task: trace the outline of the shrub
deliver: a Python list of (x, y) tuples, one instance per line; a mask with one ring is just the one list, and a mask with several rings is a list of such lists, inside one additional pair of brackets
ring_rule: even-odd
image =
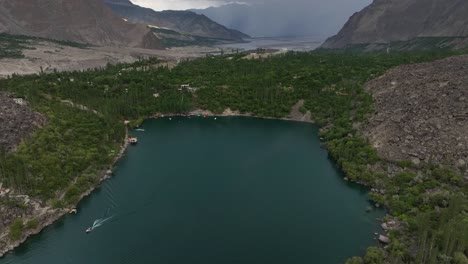
[(30, 220), (26, 223), (26, 229), (33, 229), (37, 228), (37, 227), (39, 223), (37, 219), (35, 218), (34, 218)]
[(10, 226), (10, 231), (9, 236), (12, 240), (16, 240), (20, 239), (23, 233), (24, 225), (23, 220), (21, 219), (16, 219)]
[(382, 264), (383, 262), (384, 257), (384, 253), (382, 249), (375, 247), (369, 247), (364, 258), (366, 264)]
[(62, 200), (57, 199), (53, 199), (51, 203), (53, 208), (63, 208), (64, 206), (64, 204)]
[(468, 258), (461, 252), (455, 252), (454, 255), (453, 262), (456, 264), (468, 264)]
[(346, 264), (362, 264), (364, 263), (362, 258), (360, 257), (351, 257), (353, 258), (349, 258), (345, 263)]

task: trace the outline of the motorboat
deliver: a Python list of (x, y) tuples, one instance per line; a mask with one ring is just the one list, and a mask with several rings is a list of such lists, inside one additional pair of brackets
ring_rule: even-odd
[(136, 137), (129, 137), (128, 140), (129, 143), (132, 144), (137, 144), (138, 140)]

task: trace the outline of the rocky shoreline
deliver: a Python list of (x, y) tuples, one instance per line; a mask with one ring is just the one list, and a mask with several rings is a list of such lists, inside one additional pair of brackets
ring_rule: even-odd
[[(1, 242), (0, 243), (0, 258), (22, 244), (31, 236), (38, 234), (46, 227), (54, 223), (67, 214), (72, 208), (57, 209), (47, 206), (42, 208), (39, 202), (35, 202), (34, 209), (27, 215), (22, 215), (21, 219), (25, 220), (38, 219), (39, 224), (35, 228), (24, 230), (24, 231), (20, 239), (12, 241), (8, 238), (9, 230), (6, 228), (0, 235)], [(297, 104), (293, 106), (289, 115), (285, 118), (263, 117), (258, 116), (248, 113), (243, 114), (238, 111), (233, 111), (228, 108), (222, 114), (217, 114), (207, 110), (197, 109), (188, 113), (188, 115), (195, 116), (199, 115), (207, 117), (253, 117), (258, 118), (291, 121), (311, 123), (315, 123), (311, 119), (311, 113), (302, 114), (299, 110), (305, 102), (301, 99)], [(101, 173), (101, 176), (98, 184), (89, 189), (80, 196), (80, 201), (85, 197), (90, 195), (102, 182), (111, 177), (112, 171), (108, 170)], [(126, 150), (128, 145), (127, 139), (128, 135), (128, 129), (127, 129), (124, 143), (121, 147), (121, 150), (115, 158), (111, 166), (112, 168)], [(178, 114), (163, 114), (166, 116), (181, 116)]]
[[(34, 202), (34, 209), (32, 213), (30, 213), (29, 218), (23, 219), (24, 220), (38, 219), (38, 224), (35, 228), (24, 230), (24, 231), (20, 239), (13, 241), (8, 237), (10, 231), (6, 228), (0, 235), (0, 259), (4, 256), (26, 241), (31, 236), (38, 234), (46, 227), (54, 223), (67, 214), (72, 208), (57, 209), (47, 206), (42, 208), (38, 202)], [(84, 197), (88, 196), (104, 181), (110, 178), (112, 174), (112, 169), (119, 159), (122, 157), (128, 146), (127, 138), (128, 136), (128, 129), (127, 129), (125, 138), (120, 150), (114, 159), (109, 170), (100, 172), (100, 176), (99, 183), (89, 189), (80, 196), (79, 201), (81, 201)]]
[[(192, 111), (188, 113), (189, 116), (193, 116), (216, 117), (252, 117), (262, 119), (266, 119), (279, 120), (300, 122), (311, 123), (315, 123), (311, 118), (311, 114), (309, 110), (304, 114), (298, 110), (304, 105), (304, 100), (301, 100), (293, 106), (289, 115), (283, 118), (271, 117), (258, 116), (250, 113), (241, 113), (238, 111), (233, 111), (229, 108), (225, 109), (221, 114), (214, 113), (208, 110), (198, 109)], [(177, 115), (167, 114), (164, 116), (181, 116)]]

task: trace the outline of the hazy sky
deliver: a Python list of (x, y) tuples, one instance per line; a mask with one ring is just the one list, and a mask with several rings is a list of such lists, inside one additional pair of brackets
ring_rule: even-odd
[[(218, 6), (230, 3), (234, 3), (237, 1), (215, 0), (130, 0), (135, 4), (142, 6), (151, 8), (158, 11), (165, 10), (182, 10), (198, 8), (206, 8), (212, 6)], [(260, 2), (260, 0), (245, 0), (245, 2)], [(236, 3), (242, 3), (240, 1)]]
[(193, 9), (206, 8), (212, 6), (218, 6), (230, 3), (260, 4), (275, 4), (279, 3), (284, 4), (288, 4), (292, 6), (300, 6), (309, 8), (313, 8), (316, 4), (322, 5), (326, 3), (329, 6), (334, 6), (337, 8), (342, 8), (342, 4), (345, 4), (345, 8), (354, 7), (354, 9), (361, 9), (363, 5), (368, 5), (373, 0), (130, 0), (135, 4), (151, 8), (155, 10), (178, 10)]
[(336, 34), (352, 14), (361, 10), (372, 2), (372, 0), (130, 0), (135, 4), (153, 9), (158, 11), (163, 10), (169, 10), (204, 9), (212, 6), (217, 7), (232, 3), (242, 3), (247, 5), (233, 9), (225, 7), (196, 12), (206, 15), (215, 21), (228, 27), (239, 30), (252, 36), (330, 36)]

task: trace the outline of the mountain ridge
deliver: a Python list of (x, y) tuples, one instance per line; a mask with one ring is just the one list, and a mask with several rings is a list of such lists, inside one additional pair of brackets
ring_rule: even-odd
[(190, 9), (199, 14), (203, 14), (217, 22), (255, 37), (276, 37), (287, 36), (306, 37), (315, 36), (324, 38), (338, 32), (352, 13), (363, 8), (369, 4), (371, 0), (356, 0), (352, 1), (342, 0), (315, 0), (301, 1), (297, 4), (293, 5), (287, 1), (277, 0), (271, 0), (267, 1), (256, 1), (249, 4), (244, 4), (234, 3), (202, 9)]
[(232, 40), (241, 40), (244, 38), (249, 38), (249, 36), (239, 31), (228, 28), (212, 20), (206, 16), (197, 14), (191, 11), (180, 11), (168, 10), (159, 12), (154, 10), (136, 5), (127, 0), (104, 0), (105, 4), (109, 7), (116, 13), (122, 17), (132, 22), (155, 26), (163, 28), (167, 28), (184, 34), (188, 34), (196, 36)]
[(112, 46), (123, 46), (149, 48), (162, 48), (160, 40), (145, 26), (126, 22), (113, 13), (110, 9), (105, 6), (101, 0), (75, 0), (71, 1), (63, 0), (28, 0), (16, 1), (0, 0), (0, 33), (5, 33), (19, 35), (25, 35), (97, 45)]
[(432, 0), (374, 0), (372, 4), (363, 9), (363, 10), (352, 15), (337, 35), (329, 38), (322, 46), (324, 48), (343, 48), (349, 45), (377, 43), (388, 43), (398, 41), (406, 41), (420, 37), (464, 37), (468, 36), (468, 6), (468, 2), (461, 0), (448, 0), (444, 1)]

